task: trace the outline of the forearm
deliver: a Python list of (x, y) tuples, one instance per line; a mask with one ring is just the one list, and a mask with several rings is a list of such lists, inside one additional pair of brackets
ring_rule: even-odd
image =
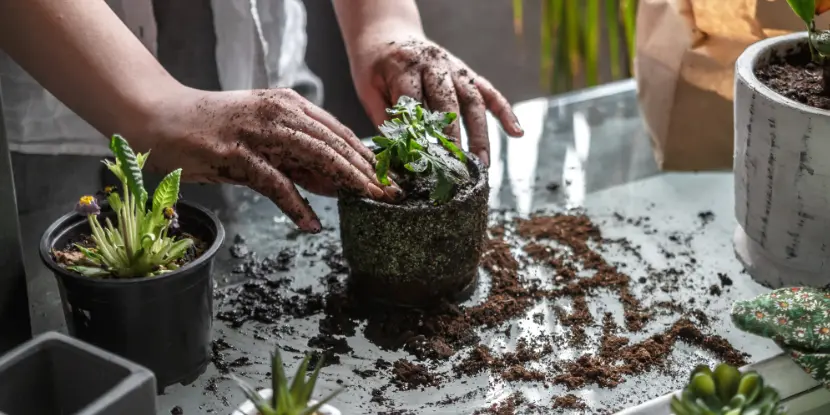
[(380, 34), (398, 34), (403, 38), (411, 36), (423, 36), (423, 30), (418, 9), (414, 0), (333, 0), (338, 22), (348, 51), (350, 55), (355, 47), (362, 41)]
[(129, 134), (148, 119), (152, 109), (160, 104), (163, 94), (182, 88), (166, 71), (102, 0), (67, 1), (63, 0), (0, 0), (0, 47), (25, 69), (42, 85), (65, 104), (106, 136), (114, 133)]

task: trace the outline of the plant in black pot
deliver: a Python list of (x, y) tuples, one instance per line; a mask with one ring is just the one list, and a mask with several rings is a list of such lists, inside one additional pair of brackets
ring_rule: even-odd
[(143, 185), (142, 168), (149, 154), (135, 154), (122, 136), (114, 135), (109, 145), (115, 156), (115, 162), (103, 161), (122, 184), (122, 193), (110, 186), (97, 196), (82, 196), (74, 211), (55, 221), (43, 235), (40, 245), (40, 256), (57, 278), (68, 327), (73, 336), (143, 365), (155, 373), (159, 390), (176, 383), (190, 383), (203, 373), (209, 361), (212, 320), (212, 271), (214, 257), (224, 238), (224, 229), (215, 215), (200, 206), (178, 201), (181, 170), (173, 171), (164, 178), (150, 199)]
[(457, 119), (454, 113), (432, 112), (410, 97), (403, 96), (393, 108), (387, 110), (392, 119), (379, 126), (382, 136), (373, 138), (377, 160), (376, 173), (382, 184), (389, 184), (392, 179), (404, 190), (404, 197), (395, 203), (387, 203), (351, 195), (341, 195), (338, 203), (343, 254), (350, 268), (350, 284), (356, 292), (383, 303), (415, 307), (427, 307), (445, 301), (455, 302), (465, 300), (475, 288), (486, 229), (489, 191), (486, 168), (476, 157), (459, 149), (442, 131)]

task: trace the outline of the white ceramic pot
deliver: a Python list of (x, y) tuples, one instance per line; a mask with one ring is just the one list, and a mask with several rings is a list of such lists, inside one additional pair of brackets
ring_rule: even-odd
[[(235, 410), (231, 415), (259, 415), (259, 413), (252, 402), (248, 400)], [(324, 404), (317, 412), (318, 415), (341, 415), (340, 411), (334, 407), (328, 404)], [(271, 399), (273, 393), (271, 389), (263, 389), (258, 392), (263, 399)], [(314, 405), (317, 401), (311, 400), (308, 404)]]
[(735, 209), (738, 225), (734, 237), (736, 255), (755, 281), (772, 288), (797, 285), (824, 286), (830, 282), (830, 112), (802, 104), (783, 97), (759, 81), (754, 74), (754, 69), (767, 64), (771, 56), (787, 53), (806, 46), (806, 34), (802, 32), (763, 40), (746, 49), (736, 62), (734, 103), (735, 153), (734, 161)]

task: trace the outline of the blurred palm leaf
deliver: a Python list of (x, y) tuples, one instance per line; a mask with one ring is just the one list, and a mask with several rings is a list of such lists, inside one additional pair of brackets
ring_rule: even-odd
[[(638, 0), (541, 0), (541, 72), (543, 85), (553, 93), (568, 91), (580, 87), (594, 86), (604, 81), (611, 81), (630, 77), (633, 73), (634, 39), (637, 4)], [(524, 36), (525, 0), (513, 0), (514, 28), (517, 36)], [(607, 54), (607, 59), (601, 56)]]

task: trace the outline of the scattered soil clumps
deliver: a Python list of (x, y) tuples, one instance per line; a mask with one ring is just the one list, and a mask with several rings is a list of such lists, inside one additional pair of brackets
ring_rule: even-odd
[(584, 410), (588, 408), (584, 401), (580, 398), (572, 394), (568, 394), (566, 395), (557, 397), (553, 400), (552, 407), (554, 409), (569, 409)]
[(440, 378), (436, 375), (432, 373), (423, 365), (410, 362), (404, 359), (400, 359), (393, 364), (393, 373), (394, 377), (393, 382), (404, 390), (415, 389), (421, 387), (439, 386), (440, 382)]

